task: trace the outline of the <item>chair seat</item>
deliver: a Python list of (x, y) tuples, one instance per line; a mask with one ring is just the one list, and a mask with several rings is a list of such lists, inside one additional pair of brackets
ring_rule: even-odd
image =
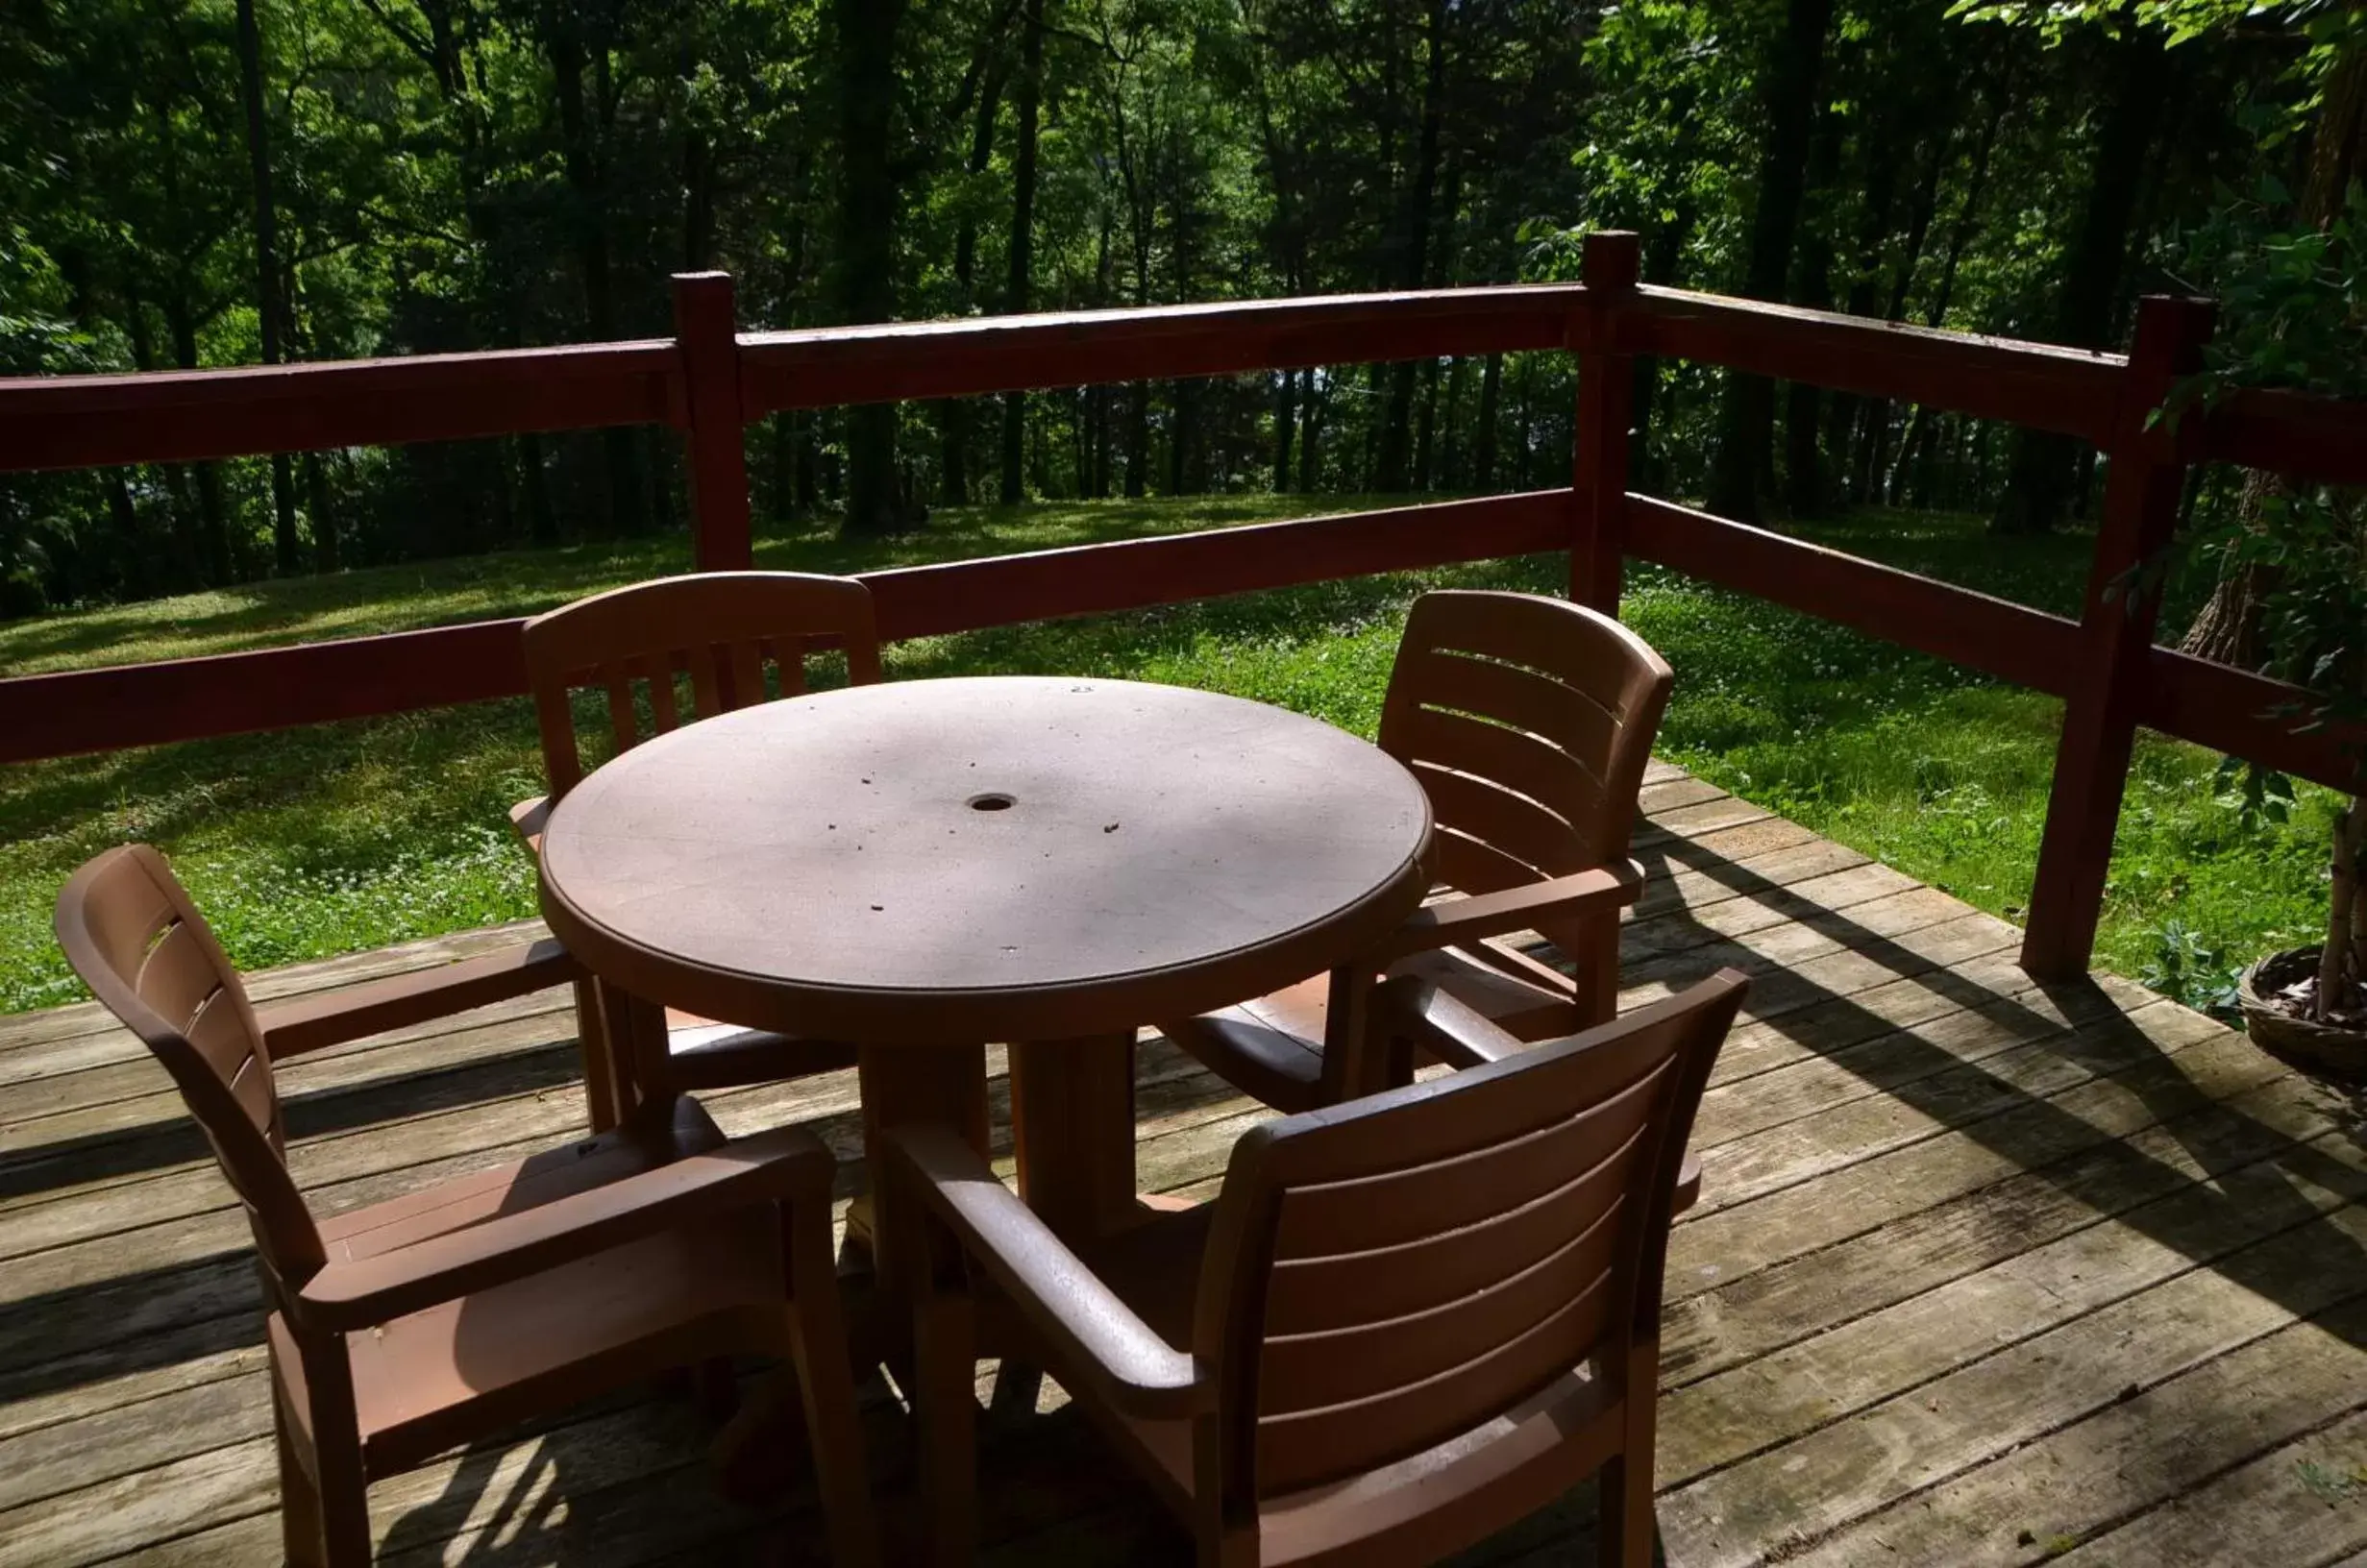
[[(1327, 1034), (1328, 978), (1319, 976), (1255, 1000), (1161, 1027), (1171, 1041), (1243, 1091), (1288, 1115), (1319, 1107), (1323, 1041)], [(1411, 956), (1391, 968), (1390, 976), (1414, 975), (1429, 981), (1526, 1041), (1569, 1034), (1584, 1026), (1569, 996), (1508, 973), (1457, 949), (1442, 949)]]
[[(757, 1206), (708, 1223), (660, 1234), (345, 1336), (366, 1463), (374, 1475), (397, 1472), (473, 1435), (631, 1381), (649, 1367), (768, 1346), (783, 1333), (784, 1286), (778, 1231), (769, 1210)], [(669, 1127), (610, 1133), (328, 1219), (320, 1230), (332, 1261), (366, 1259), (600, 1187), (722, 1143), (722, 1135), (696, 1101), (683, 1097)], [(303, 1424), (310, 1407), (293, 1336), (279, 1313), (266, 1326), (292, 1418)]]
[(778, 1081), (856, 1066), (856, 1047), (839, 1041), (800, 1038), (718, 1023), (670, 1009), (667, 1013), (669, 1058), (676, 1086), (686, 1090), (712, 1090)]
[[(663, 1234), (345, 1336), (366, 1467), (373, 1476), (403, 1471), (448, 1448), (560, 1405), (572, 1404), (631, 1382), (655, 1366), (683, 1364), (731, 1351), (767, 1349), (783, 1332), (784, 1294), (777, 1232), (758, 1210), (724, 1221)], [(266, 1328), (293, 1412), (307, 1409), (304, 1374), (286, 1324), (274, 1312)]]
[(1216, 1012), (1159, 1025), (1161, 1034), (1241, 1091), (1285, 1114), (1295, 1114), (1319, 1105), (1324, 1024), (1327, 1015), (1327, 978), (1317, 977), (1271, 994)]

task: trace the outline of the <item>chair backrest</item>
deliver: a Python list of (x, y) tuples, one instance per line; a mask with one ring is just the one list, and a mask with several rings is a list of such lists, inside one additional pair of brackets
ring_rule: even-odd
[(806, 689), (803, 659), (818, 644), (844, 649), (851, 682), (867, 683), (880, 679), (878, 643), (870, 591), (853, 578), (786, 573), (744, 572), (695, 574), (635, 584), (583, 599), (530, 620), (525, 626), (525, 650), (552, 800), (555, 802), (583, 776), (569, 692), (578, 686), (605, 689), (612, 744), (620, 753), (641, 740), (634, 686), (644, 685), (655, 732), (673, 729), (682, 715), (677, 679), (688, 676), (691, 719), (705, 718), (768, 699), (765, 665), (776, 666), (779, 696), (797, 696)]
[(1422, 595), (1409, 615), (1384, 705), (1378, 744), (1420, 777), (1432, 802), (1440, 880), (1465, 893), (1487, 893), (1596, 867), (1626, 854), (1643, 773), (1672, 681), (1671, 670), (1646, 643), (1614, 619), (1566, 600), (1504, 592), (1440, 591)]
[(1226, 1509), (1368, 1471), (1463, 1435), (1590, 1361), (1617, 1389), (1638, 1327), (1655, 1333), (1673, 1191), (1701, 1091), (1747, 985), (1729, 969), (1680, 995), (1583, 1034), (1476, 1068), (1257, 1127), (1237, 1143), (1219, 1200), (1196, 1311), (1194, 1352), (1220, 1369), (1220, 1487)]
[(243, 985), (210, 931), (159, 851), (144, 844), (107, 850), (79, 869), (60, 893), (55, 931), (69, 963), (96, 997), (136, 1036), (167, 1069), (246, 1210), (267, 1271), (286, 1287), (299, 1286), (320, 1267), (324, 1255), (318, 1232), (284, 1164), (283, 1122), (268, 1055)]

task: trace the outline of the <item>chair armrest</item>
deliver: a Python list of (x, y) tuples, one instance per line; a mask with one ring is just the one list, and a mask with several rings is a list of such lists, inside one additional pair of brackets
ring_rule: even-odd
[(1630, 905), (1640, 897), (1646, 876), (1642, 865), (1628, 859), (1570, 875), (1492, 893), (1442, 901), (1417, 911), (1383, 942), (1375, 957), (1383, 965), (1413, 954), (1528, 928), (1540, 918), (1575, 916)]
[(535, 796), (518, 802), (509, 809), (509, 820), (513, 829), (529, 849), (537, 853), (552, 806), (548, 796)]
[(620, 1180), (364, 1259), (330, 1262), (295, 1293), (295, 1312), (308, 1326), (341, 1333), (363, 1329), (704, 1218), (769, 1202), (826, 1202), (835, 1161), (812, 1132), (794, 1125), (737, 1139)]
[(944, 1127), (917, 1123), (889, 1129), (883, 1136), (898, 1181), (957, 1237), (1026, 1321), (1098, 1386), (1108, 1403), (1126, 1413), (1152, 1418), (1184, 1416), (1214, 1409), (1217, 1388), (1194, 1356), (1173, 1349), (1101, 1281), (995, 1175), (990, 1165), (954, 1133)]
[(259, 1007), (257, 1017), (268, 1056), (273, 1061), (460, 1012), (574, 981), (585, 973), (555, 939), (547, 938), (467, 960)]
[(1460, 1069), (1479, 1066), (1521, 1053), (1531, 1047), (1470, 1006), (1437, 986), (1415, 976), (1402, 976), (1386, 983), (1375, 993), (1375, 1020), (1388, 1035), (1412, 1041), (1437, 1059)]

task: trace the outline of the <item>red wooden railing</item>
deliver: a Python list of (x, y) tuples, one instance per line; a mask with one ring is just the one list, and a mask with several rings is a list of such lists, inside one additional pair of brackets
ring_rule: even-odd
[[(1623, 560), (1637, 556), (2064, 698), (2066, 715), (2022, 962), (2045, 977), (2083, 971), (2090, 953), (2135, 728), (2141, 725), (2341, 789), (2355, 783), (2359, 736), (2294, 727), (2295, 687), (2153, 646), (2155, 604), (2114, 587), (2169, 536), (2187, 467), (2223, 460), (2335, 482), (2367, 483), (2367, 406), (2279, 392), (2246, 393), (2174, 423), (2150, 418), (2201, 355), (2211, 313), (2200, 301), (2147, 300), (2127, 357), (1919, 329), (1638, 284), (1634, 235), (1594, 235), (1580, 282), (766, 333), (736, 332), (730, 279), (716, 273), (677, 279), (675, 339), (501, 353), (156, 375), (0, 380), (0, 472), (207, 458), (635, 424), (672, 424), (687, 442), (700, 568), (743, 567), (752, 553), (744, 427), (777, 409), (1507, 351), (1566, 349), (1580, 361), (1571, 487), (872, 573), (883, 635), (900, 639), (1553, 550), (1568, 551), (1572, 596), (1615, 611)], [(2084, 611), (2073, 621), (1628, 491), (1628, 390), (1636, 355), (1674, 356), (2060, 432), (2095, 443), (2109, 463)], [(526, 684), (515, 620), (0, 681), (0, 763), (259, 730), (520, 695)]]

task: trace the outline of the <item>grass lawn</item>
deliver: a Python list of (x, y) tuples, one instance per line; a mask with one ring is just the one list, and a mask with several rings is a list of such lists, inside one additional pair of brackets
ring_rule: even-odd
[[(505, 703), (0, 769), (0, 1012), (55, 1004), (81, 994), (49, 935), (50, 900), (75, 864), (111, 843), (143, 838), (167, 849), (238, 964), (259, 968), (533, 915), (532, 867), (505, 830), (505, 807), (542, 786), (530, 708)], [(2018, 919), (2032, 882), (2060, 704), (1653, 568), (1634, 574), (1624, 614), (1674, 665), (1679, 681), (1659, 751), (1706, 777), (2004, 917)], [(1084, 674), (1194, 684), (1280, 703), (1370, 734), (1406, 601), (1441, 582), (1553, 591), (1563, 578), (1558, 557), (1295, 589), (1203, 604), (920, 641), (889, 650), (890, 678), (987, 672)], [(24, 674), (516, 615), (686, 565), (687, 542), (673, 538), (361, 571), (0, 625), (0, 674)], [(2324, 844), (2334, 796), (2306, 787), (2289, 824), (2247, 826), (2211, 794), (2215, 755), (2150, 737), (2140, 743), (2114, 863), (2099, 966), (2139, 976), (2158, 969), (2165, 943), (2207, 971), (2313, 938), (2324, 894)], [(948, 559), (1246, 522), (1306, 511), (1306, 503), (1262, 496), (941, 511), (925, 534), (854, 550), (819, 530), (760, 539), (759, 565), (820, 571)], [(2084, 581), (2086, 540), (1990, 541), (1971, 518), (1874, 514), (1798, 530), (1819, 542), (2055, 610), (2074, 610)], [(2193, 596), (2174, 588), (2173, 618)], [(1369, 503), (1326, 497), (1331, 510)]]

